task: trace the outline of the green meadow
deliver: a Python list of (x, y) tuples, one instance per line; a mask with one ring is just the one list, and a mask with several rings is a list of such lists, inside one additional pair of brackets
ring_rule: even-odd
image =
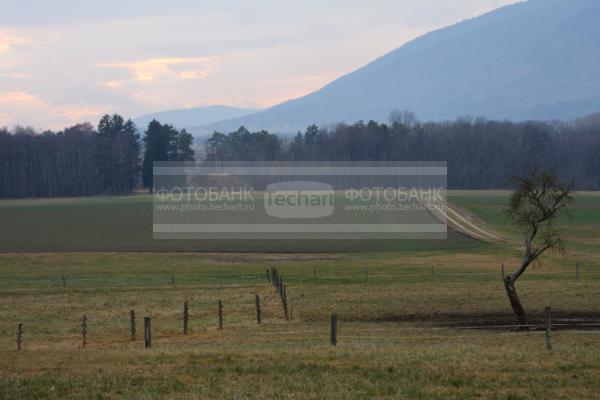
[[(557, 222), (567, 241), (567, 254), (548, 254), (519, 281), (518, 289), (532, 324), (542, 324), (544, 307), (551, 306), (557, 329), (553, 333), (553, 352), (547, 351), (544, 330), (519, 331), (508, 327), (515, 323), (500, 277), (502, 263), (508, 269), (516, 267), (521, 253), (520, 234), (504, 221), (501, 212), (507, 202), (508, 192), (450, 192), (450, 201), (465, 210), (475, 222), (506, 237), (503, 243), (483, 243), (455, 233), (446, 243), (402, 241), (331, 248), (326, 244), (298, 252), (297, 243), (244, 243), (235, 253), (227, 250), (241, 243), (166, 243), (151, 240), (151, 200), (147, 195), (109, 198), (0, 201), (0, 272), (0, 399), (262, 399), (269, 398), (304, 399), (549, 399), (596, 399), (600, 390), (600, 312), (600, 193), (579, 193), (569, 215)], [(267, 281), (266, 271), (275, 266), (284, 278), (292, 319), (286, 320), (277, 290)], [(152, 317), (153, 348), (144, 349), (142, 318)], [(338, 345), (329, 345), (330, 314), (338, 314)], [(188, 301), (190, 310), (190, 334), (182, 334), (183, 302)], [(132, 342), (128, 326), (130, 309), (137, 314), (137, 338)], [(87, 345), (83, 349), (80, 326), (84, 313), (88, 319)], [(23, 323), (23, 349), (16, 351), (17, 324)], [(223, 302), (223, 331), (217, 327), (217, 301)], [(256, 323), (255, 296), (260, 295), (262, 324)], [(589, 323), (586, 329), (570, 327), (574, 320)], [(580, 279), (576, 279), (575, 262), (580, 261)]]

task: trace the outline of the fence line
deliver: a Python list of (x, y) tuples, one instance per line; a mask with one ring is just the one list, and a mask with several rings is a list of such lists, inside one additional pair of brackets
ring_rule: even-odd
[[(433, 273), (396, 274), (388, 272), (378, 273), (374, 269), (369, 269), (368, 276), (368, 282), (377, 284), (378, 281), (391, 278), (420, 278), (419, 282), (431, 282), (432, 277), (459, 278), (498, 276), (498, 281), (500, 281), (501, 272), (440, 272), (436, 269)], [(71, 277), (67, 283), (70, 290), (86, 289), (87, 287), (94, 288), (91, 284), (101, 282), (107, 287), (123, 288), (132, 287), (174, 287), (169, 281), (163, 282), (159, 279), (153, 280), (122, 280), (108, 281), (104, 278), (77, 278)], [(22, 288), (30, 287), (29, 283), (35, 285), (42, 285), (47, 288), (58, 287), (65, 289), (61, 282), (59, 287), (54, 279), (44, 278), (29, 278), (25, 279), (13, 278), (6, 278), (1, 282), (6, 286), (10, 286), (9, 291), (17, 291)], [(539, 277), (560, 276), (572, 277), (572, 281), (584, 281), (590, 277), (595, 279), (600, 276), (600, 270), (584, 270), (580, 267), (579, 278), (575, 272), (565, 271), (558, 272), (528, 271), (524, 279)], [(364, 270), (351, 274), (338, 275), (334, 274), (325, 275), (321, 273), (318, 277), (319, 285), (339, 284), (335, 281), (348, 280), (348, 284), (361, 284), (365, 286)], [(299, 284), (317, 286), (313, 276), (303, 274), (294, 273), (286, 275), (286, 286)], [(176, 288), (183, 289), (197, 287), (196, 283), (205, 282), (207, 286), (211, 285), (201, 275), (187, 274), (193, 277), (198, 276), (197, 280), (182, 279)], [(264, 275), (257, 275), (252, 279), (257, 281), (264, 279)], [(435, 283), (446, 283), (446, 280), (436, 280)], [(240, 281), (231, 280), (231, 285)], [(417, 282), (401, 282), (405, 283), (419, 283)], [(179, 275), (183, 278), (188, 275)], [(485, 280), (489, 282), (493, 280)]]
[[(477, 325), (434, 327), (412, 326), (408, 327), (400, 326), (392, 328), (359, 327), (357, 322), (350, 321), (343, 324), (345, 334), (339, 334), (339, 320), (336, 313), (330, 315), (329, 336), (324, 323), (318, 323), (319, 329), (302, 329), (298, 330), (247, 332), (246, 334), (254, 340), (263, 341), (282, 341), (319, 340), (326, 343), (328, 336), (330, 345), (337, 346), (339, 340), (398, 340), (423, 340), (456, 339), (479, 337), (490, 337), (545, 334), (548, 351), (552, 351), (553, 328), (571, 327), (568, 333), (600, 335), (600, 321), (593, 321), (577, 322), (582, 320), (557, 319), (553, 321), (550, 315), (550, 308), (545, 309), (545, 322), (541, 323), (517, 324)], [(152, 326), (150, 317), (144, 317), (144, 347), (148, 349), (152, 348)], [(468, 334), (445, 334), (427, 335), (417, 334), (407, 335), (406, 332), (412, 331), (416, 333), (442, 331), (478, 331), (478, 335)], [(218, 300), (218, 329), (223, 330), (223, 310), (222, 301)], [(82, 324), (83, 347), (86, 347), (87, 323), (87, 316), (83, 315)], [(22, 341), (22, 324), (19, 323), (17, 341), (19, 351)], [(132, 309), (129, 314), (131, 323), (136, 318)], [(578, 328), (596, 328), (590, 331), (574, 331)], [(381, 336), (372, 333), (380, 333), (389, 332), (389, 335)], [(188, 302), (184, 302), (184, 314), (188, 307)], [(255, 298), (256, 304), (260, 304), (258, 295)], [(510, 332), (498, 331), (499, 329), (506, 330), (511, 330)], [(275, 278), (281, 285), (281, 279)], [(135, 340), (134, 331), (131, 339)], [(557, 330), (561, 334), (565, 331)], [(275, 327), (284, 325), (271, 325)]]
[[(430, 327), (367, 328), (357, 329), (352, 320), (346, 323), (341, 321), (344, 327), (351, 334), (339, 335), (338, 330), (340, 320), (335, 313), (330, 315), (329, 334), (329, 343), (335, 347), (338, 343), (338, 338), (363, 340), (376, 339), (401, 339), (422, 340), (452, 338), (468, 338), (474, 335), (396, 335), (380, 336), (364, 334), (368, 332), (405, 332), (411, 329), (421, 331), (451, 330), (455, 331), (464, 330), (492, 331), (502, 329), (519, 330), (527, 328), (519, 332), (498, 332), (481, 334), (477, 336), (503, 336), (545, 333), (547, 349), (552, 352), (552, 342), (553, 328), (570, 327), (574, 329), (581, 328), (600, 328), (600, 321), (589, 321), (577, 319), (552, 319), (549, 308), (545, 309), (545, 323), (485, 325)], [(391, 276), (400, 277), (417, 277), (439, 283), (436, 277), (453, 277), (498, 275), (498, 272), (438, 273), (431, 266), (431, 274), (398, 275), (392, 274), (373, 274), (367, 267), (363, 267), (358, 274), (329, 277), (318, 276), (319, 280), (352, 278), (365, 285), (369, 285), (370, 278)], [(315, 339), (326, 340), (328, 333), (324, 330), (308, 330), (268, 332), (249, 332), (252, 337), (268, 336), (259, 339), (264, 341), (299, 340)], [(288, 310), (288, 302), (291, 309), (291, 302), (288, 298), (288, 284), (284, 284), (283, 277), (277, 269), (274, 267), (267, 271), (266, 279), (277, 289), (286, 321), (291, 319), (291, 310)], [(144, 343), (146, 348), (152, 348), (152, 326), (150, 317), (144, 317)], [(538, 275), (570, 275), (577, 280), (581, 280), (581, 267), (578, 261), (576, 275), (571, 272), (530, 272), (527, 276)], [(185, 300), (183, 311), (183, 334), (188, 335), (189, 304)], [(86, 347), (88, 330), (87, 321), (87, 316), (83, 315), (81, 326), (82, 347)], [(218, 299), (217, 308), (218, 329), (223, 330), (223, 302)], [(134, 310), (130, 310), (130, 340), (135, 341), (136, 331)], [(255, 308), (257, 324), (261, 324), (261, 311), (259, 294), (255, 294)], [(22, 343), (22, 324), (18, 325), (17, 344), (20, 351)], [(592, 331), (569, 331), (576, 333), (600, 334), (600, 329)], [(312, 278), (313, 285), (317, 285), (317, 272), (315, 268)], [(302, 275), (291, 275), (303, 277), (303, 283), (310, 282), (310, 276)], [(303, 337), (291, 337), (268, 338), (277, 335), (281, 336), (300, 335)], [(78, 280), (70, 278), (69, 283), (71, 289)], [(600, 274), (600, 272), (587, 272), (584, 276)], [(66, 278), (62, 275), (63, 288), (66, 287)], [(105, 279), (84, 278), (80, 280), (100, 280), (105, 281)], [(175, 284), (174, 275), (171, 275), (171, 284)], [(260, 274), (260, 278), (264, 279), (265, 275)], [(504, 265), (501, 272), (504, 273)]]

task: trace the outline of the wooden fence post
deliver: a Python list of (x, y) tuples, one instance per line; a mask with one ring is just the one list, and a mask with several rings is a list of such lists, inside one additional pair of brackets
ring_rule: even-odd
[(81, 327), (82, 339), (83, 339), (82, 346), (84, 349), (86, 346), (87, 326), (87, 319), (86, 315), (83, 315)]
[(337, 344), (337, 315), (332, 313), (331, 317), (330, 336), (330, 344), (334, 346), (338, 345)]
[(130, 310), (130, 333), (131, 341), (135, 341), (136, 339), (136, 325), (135, 312), (134, 310)]
[(504, 264), (502, 264), (501, 269), (501, 275), (503, 283), (504, 281), (506, 276), (505, 273), (505, 268)]
[(183, 331), (184, 335), (187, 335), (188, 333), (189, 310), (188, 302), (186, 301), (184, 302), (183, 319)]
[(576, 279), (579, 280), (580, 280), (580, 264), (578, 260), (576, 263)]
[(278, 287), (279, 283), (278, 284), (279, 278), (279, 277), (277, 269), (274, 267), (272, 267), (271, 269), (270, 282), (274, 285), (272, 286)]
[(223, 328), (223, 311), (222, 302), (220, 299), (218, 302), (218, 326), (221, 331)]
[(258, 293), (255, 297), (256, 312), (256, 316), (257, 324), (261, 324), (261, 316), (260, 299)]
[(269, 271), (267, 268), (266, 272), (266, 276), (269, 283), (271, 282), (271, 276)]
[(151, 322), (151, 317), (144, 317), (144, 338), (145, 348), (151, 348), (152, 346)]
[(66, 288), (66, 279), (65, 275), (62, 275), (62, 278), (63, 288)]
[(283, 285), (282, 283), (282, 295), (284, 300), (288, 299), (287, 298), (287, 292), (286, 285)]
[(284, 293), (283, 292), (283, 280), (280, 276), (279, 278), (278, 289), (281, 301), (283, 302)]
[(313, 286), (316, 286), (317, 284), (317, 271), (318, 270), (314, 269), (313, 274)]
[(288, 309), (287, 305), (287, 301), (286, 286), (284, 285), (282, 285), (282, 303), (284, 311), (284, 315), (286, 320), (289, 320)]
[(23, 328), (23, 324), (21, 323), (18, 324), (17, 337), (17, 341), (16, 339), (17, 345), (17, 350), (20, 351), (22, 346)]
[(551, 308), (546, 306), (545, 311), (545, 326), (546, 340), (546, 344), (548, 351), (552, 352), (552, 327)]

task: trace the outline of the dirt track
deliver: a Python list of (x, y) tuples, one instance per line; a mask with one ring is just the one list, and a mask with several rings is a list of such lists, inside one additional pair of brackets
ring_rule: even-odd
[(449, 227), (472, 238), (486, 242), (504, 242), (506, 240), (497, 234), (490, 232), (490, 230), (480, 226), (465, 216), (465, 212), (459, 208), (448, 203), (446, 207), (442, 207), (432, 206), (436, 209), (431, 211), (438, 219), (446, 221)]

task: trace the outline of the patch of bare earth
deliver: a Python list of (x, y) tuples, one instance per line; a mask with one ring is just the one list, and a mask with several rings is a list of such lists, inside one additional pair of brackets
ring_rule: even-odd
[[(373, 319), (364, 319), (360, 322), (405, 322), (412, 323), (419, 327), (436, 328), (470, 329), (477, 330), (495, 330), (508, 331), (527, 330), (545, 330), (545, 316), (540, 314), (532, 314), (528, 316), (528, 322), (525, 327), (519, 324), (513, 313), (481, 313), (475, 314), (453, 313), (433, 313), (431, 314), (388, 314), (380, 315)], [(552, 313), (552, 330), (595, 330), (600, 331), (600, 312), (572, 312), (558, 311)]]

